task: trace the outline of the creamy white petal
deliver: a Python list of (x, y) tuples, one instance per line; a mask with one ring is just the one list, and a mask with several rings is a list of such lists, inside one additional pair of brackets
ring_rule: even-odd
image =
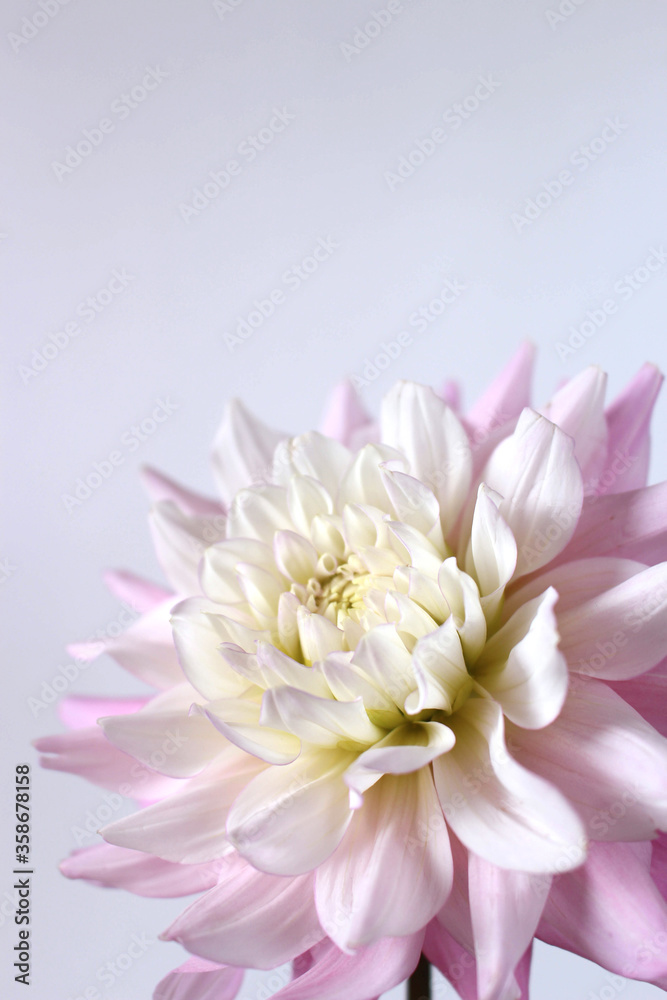
[(283, 433), (269, 428), (252, 415), (239, 400), (232, 400), (227, 406), (222, 423), (214, 441), (212, 456), (212, 468), (221, 496), (226, 502), (230, 502), (238, 491), (260, 480), (264, 481), (270, 476), (272, 456), (278, 443), (287, 436)]
[(235, 698), (233, 699), (219, 699), (211, 702), (202, 710), (215, 727), (233, 743), (246, 752), (274, 765), (289, 763), (297, 758), (302, 747), (299, 738), (282, 727), (272, 727), (261, 722), (261, 707), (259, 699), (255, 700)]
[(212, 605), (204, 599), (190, 598), (176, 606), (173, 610), (171, 619), (175, 644), (184, 673), (192, 685), (207, 699), (212, 699), (242, 694), (249, 686), (247, 680), (236, 673), (226, 664), (220, 652), (221, 642), (233, 640), (224, 628), (224, 620), (218, 616), (208, 613)]
[(310, 613), (305, 607), (301, 606), (297, 612), (297, 622), (301, 647), (305, 664), (311, 664), (323, 659), (331, 652), (344, 650), (345, 641), (344, 632), (322, 615)]
[(282, 686), (267, 691), (262, 698), (261, 724), (294, 734), (305, 743), (323, 747), (340, 747), (347, 750), (360, 750), (384, 737), (386, 731), (371, 723), (361, 697), (353, 701), (346, 702), (316, 696), (292, 687)]
[(460, 639), (455, 622), (451, 617), (445, 624), (430, 634), (420, 639), (413, 650), (412, 663), (417, 683), (417, 690), (409, 695), (405, 703), (405, 710), (412, 715), (428, 709), (437, 709), (450, 713), (456, 709), (468, 695), (472, 687), (472, 680), (467, 670)]
[(270, 569), (275, 566), (272, 550), (269, 545), (254, 538), (230, 538), (210, 546), (205, 551), (200, 567), (200, 580), (203, 591), (211, 600), (224, 604), (236, 603), (243, 600), (244, 596), (239, 584), (237, 568), (240, 562), (250, 563), (265, 569)]
[(580, 466), (587, 492), (595, 488), (600, 473), (604, 467), (607, 451), (608, 430), (604, 410), (607, 376), (598, 366), (590, 366), (568, 381), (556, 394), (541, 412), (575, 441), (574, 455)]
[(248, 537), (257, 539), (271, 545), (276, 531), (293, 528), (287, 507), (287, 495), (284, 487), (273, 485), (263, 485), (252, 489), (245, 489), (237, 493), (230, 508), (227, 523), (227, 538)]
[(502, 497), (483, 483), (479, 486), (472, 522), (471, 532), (464, 563), (466, 572), (475, 579), (479, 587), (481, 602), (488, 623), (494, 623), (501, 608), (505, 587), (514, 573), (517, 561), (517, 547), (514, 535), (499, 511)]

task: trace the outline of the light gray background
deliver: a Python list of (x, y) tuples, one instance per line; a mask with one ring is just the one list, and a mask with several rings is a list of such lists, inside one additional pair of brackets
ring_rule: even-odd
[[(115, 621), (120, 609), (99, 581), (102, 568), (122, 565), (160, 579), (145, 523), (147, 505), (138, 485), (137, 468), (145, 461), (208, 491), (207, 451), (226, 399), (238, 394), (264, 419), (294, 432), (316, 424), (327, 387), (346, 374), (360, 374), (385, 342), (410, 329), (414, 342), (362, 392), (371, 408), (397, 376), (429, 381), (460, 376), (471, 401), (525, 337), (540, 345), (535, 397), (544, 401), (555, 384), (591, 362), (605, 367), (615, 392), (646, 358), (665, 365), (665, 266), (565, 360), (556, 349), (578, 327), (667, 236), (665, 208), (666, 5), (660, 0), (580, 0), (556, 21), (556, 0), (412, 0), (359, 52), (342, 51), (385, 0), (242, 0), (216, 7), (210, 0), (70, 0), (24, 43), (13, 38), (40, 9), (36, 0), (4, 0), (0, 16), (0, 43), (4, 114), (0, 248), (3, 293), (6, 517), (2, 555), (11, 570), (0, 586), (5, 615), (2, 795), (9, 806), (14, 763), (35, 758), (28, 739), (61, 729), (53, 707), (33, 714), (27, 704), (68, 660), (63, 646)], [(155, 938), (184, 904), (140, 899), (63, 880), (55, 865), (74, 845), (73, 829), (104, 802), (101, 792), (73, 776), (34, 772), (34, 984), (29, 995), (38, 1000), (68, 1000), (96, 983), (96, 970), (125, 951), (133, 932)], [(536, 1000), (610, 997), (607, 973), (578, 959), (538, 945), (532, 983)], [(281, 276), (328, 236), (340, 246), (246, 341), (231, 352), (224, 339), (257, 300), (283, 285)], [(245, 138), (269, 125), (275, 107), (295, 118), (201, 213), (185, 222), (179, 207), (232, 158)], [(77, 317), (77, 304), (104, 288), (115, 268), (133, 275), (126, 289), (33, 377), (25, 372), (49, 338)], [(178, 946), (155, 943), (105, 995), (110, 1000), (147, 1000), (157, 979), (182, 959)], [(139, 686), (104, 658), (82, 671), (72, 691), (130, 693)], [(61, 496), (119, 446), (125, 461), (87, 501), (68, 512)], [(413, 175), (391, 190), (385, 174), (439, 125), (448, 137)], [(434, 298), (447, 277), (467, 286), (457, 301), (423, 333), (408, 325), (411, 313)], [(115, 128), (72, 172), (58, 179), (53, 164), (106, 116)], [(565, 168), (574, 181), (520, 233), (511, 218)], [(179, 407), (135, 452), (120, 442), (166, 396)], [(111, 105), (140, 82), (148, 67), (159, 67), (168, 77), (122, 120)], [(493, 78), (495, 91), (457, 130), (442, 115), (474, 92), (480, 76)], [(576, 165), (578, 147), (590, 145), (610, 118), (626, 126), (585, 171)], [(28, 995), (10, 981), (12, 935), (3, 920), (0, 971), (3, 997)], [(11, 828), (4, 824), (0, 846), (0, 895), (11, 887)], [(626, 1000), (655, 996), (660, 991), (630, 981), (616, 991)], [(652, 478), (666, 476), (663, 437), (658, 433)], [(260, 975), (240, 995), (260, 1000)], [(665, 426), (665, 401), (659, 404), (655, 426)]]

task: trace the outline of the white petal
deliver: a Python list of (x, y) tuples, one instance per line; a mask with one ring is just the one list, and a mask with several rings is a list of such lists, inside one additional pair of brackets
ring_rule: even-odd
[(513, 435), (499, 444), (491, 456), (481, 478), (492, 488), (503, 496), (499, 509), (517, 541), (519, 551), (515, 577), (534, 571), (551, 561), (565, 547), (575, 530), (583, 502), (583, 486), (581, 472), (574, 456), (572, 439), (553, 424), (533, 411), (526, 408), (522, 414)]
[(286, 490), (282, 487), (273, 485), (265, 485), (250, 489), (241, 490), (236, 496), (230, 508), (227, 523), (227, 538), (248, 537), (257, 539), (271, 545), (275, 531), (292, 528), (287, 506)]
[(375, 784), (383, 774), (409, 774), (427, 766), (438, 757), (449, 752), (454, 745), (455, 737), (452, 729), (438, 722), (409, 722), (394, 729), (381, 740), (363, 753), (349, 766), (344, 778), (352, 793), (351, 798), (356, 808), (360, 803), (360, 798), (368, 788)]
[(297, 758), (301, 749), (300, 741), (295, 735), (284, 731), (284, 727), (272, 727), (260, 722), (260, 702), (238, 698), (213, 700), (203, 711), (216, 728), (238, 747), (268, 763), (276, 765), (289, 763)]
[(353, 758), (353, 754), (337, 750), (328, 750), (301, 756), (293, 763), (271, 768), (251, 781), (238, 796), (229, 814), (227, 825), (228, 837), (240, 853), (257, 869), (270, 873), (288, 875), (302, 874), (319, 866), (337, 847), (349, 823), (351, 815), (343, 773)]
[(288, 485), (291, 476), (295, 473), (310, 477), (323, 485), (330, 497), (335, 497), (341, 481), (352, 459), (352, 453), (342, 444), (315, 431), (311, 431), (290, 440), (287, 444), (280, 447), (274, 461), (275, 467), (278, 471), (278, 481)]
[(481, 604), (488, 623), (494, 622), (502, 603), (504, 589), (515, 571), (517, 560), (517, 545), (511, 530), (498, 510), (503, 498), (484, 484), (480, 484), (474, 511), (469, 544), (465, 558), (465, 569), (477, 582), (481, 597)]
[(490, 700), (471, 698), (450, 722), (456, 738), (455, 746), (449, 753), (433, 763), (435, 781), (443, 811), (450, 826), (468, 849), (500, 867), (538, 873), (548, 873), (574, 867), (584, 861), (586, 840), (582, 822), (563, 795), (554, 787), (516, 762), (505, 746), (503, 716), (499, 706)]
[(437, 497), (430, 488), (416, 478), (399, 471), (383, 467), (381, 472), (387, 494), (396, 516), (396, 520), (409, 525), (421, 532), (440, 549), (444, 552), (445, 546), (440, 523), (440, 508)]
[(310, 541), (293, 531), (280, 531), (275, 534), (273, 545), (276, 565), (282, 574), (294, 582), (304, 584), (315, 575), (318, 558), (318, 553)]
[(446, 536), (454, 526), (463, 507), (471, 481), (472, 461), (467, 434), (453, 411), (429, 388), (409, 382), (398, 382), (383, 400), (381, 415), (382, 441), (400, 450), (408, 459), (410, 473), (432, 489), (440, 505), (443, 532)]
[(402, 713), (385, 691), (377, 684), (372, 682), (367, 675), (357, 664), (350, 662), (351, 653), (335, 653), (330, 655), (309, 673), (325, 680), (333, 696), (340, 701), (352, 701), (359, 697), (363, 698), (363, 703), (372, 721), (377, 725), (390, 730), (402, 722), (404, 718)]
[(379, 689), (393, 699), (397, 706), (402, 707), (408, 694), (415, 688), (416, 684), (411, 663), (411, 656), (398, 634), (395, 625), (380, 625), (364, 635), (357, 645), (351, 662), (362, 669)]
[(405, 710), (412, 715), (428, 709), (437, 709), (450, 713), (456, 709), (472, 688), (472, 679), (467, 671), (460, 640), (454, 619), (450, 618), (445, 624), (432, 633), (420, 639), (413, 650), (412, 663), (419, 688), (406, 699)]
[(204, 554), (200, 568), (200, 578), (203, 591), (212, 600), (224, 604), (236, 603), (243, 600), (243, 593), (239, 584), (237, 568), (239, 562), (250, 563), (267, 569), (275, 566), (271, 548), (265, 543), (253, 538), (232, 538), (220, 542), (207, 548)]
[(301, 606), (297, 613), (297, 620), (300, 642), (303, 653), (304, 662), (309, 665), (323, 659), (331, 652), (344, 650), (344, 632), (322, 615), (309, 612), (305, 607)]
[(607, 451), (608, 434), (604, 411), (604, 402), (607, 380), (606, 374), (596, 366), (590, 366), (566, 383), (556, 394), (542, 412), (552, 422), (574, 439), (575, 445), (574, 455), (580, 465), (587, 493), (594, 490), (600, 473), (604, 467)]
[(502, 707), (504, 714), (514, 723), (527, 729), (540, 729), (552, 722), (559, 714), (567, 694), (569, 673), (566, 660), (558, 648), (559, 636), (554, 610), (559, 594), (551, 587), (545, 593), (522, 606), (489, 641), (474, 668), (474, 677)]
[(455, 618), (466, 660), (469, 665), (475, 662), (485, 644), (487, 632), (486, 621), (480, 600), (479, 591), (474, 580), (459, 569), (455, 558), (451, 557), (443, 562), (438, 572), (438, 584)]
[(288, 484), (287, 500), (288, 508), (292, 521), (296, 530), (306, 537), (310, 537), (312, 520), (317, 516), (333, 514), (333, 500), (322, 484), (313, 478), (294, 473), (290, 478)]
[(206, 718), (182, 711), (140, 712), (130, 715), (111, 716), (99, 721), (106, 737), (112, 744), (160, 773), (175, 777), (189, 777), (202, 771), (210, 761), (228, 746), (227, 742)]
[(404, 464), (402, 456), (393, 449), (384, 444), (368, 444), (363, 447), (353, 459), (340, 484), (337, 496), (337, 507), (341, 511), (345, 504), (352, 503), (372, 505), (385, 512), (389, 512), (391, 506), (383, 478), (383, 463), (390, 462)]
[(211, 524), (206, 518), (185, 515), (172, 501), (163, 501), (154, 505), (150, 515), (150, 526), (157, 557), (168, 580), (178, 593), (185, 595), (194, 595), (200, 593), (198, 574), (199, 561), (207, 545), (225, 536), (225, 521), (221, 522), (220, 529), (211, 531)]
[(262, 700), (261, 721), (264, 725), (292, 733), (306, 743), (324, 747), (338, 747), (349, 750), (359, 750), (383, 738), (386, 732), (370, 722), (361, 697), (354, 701), (346, 702), (316, 696), (292, 687), (283, 686), (266, 691)]
[(260, 480), (265, 481), (270, 477), (272, 458), (276, 446), (287, 435), (269, 428), (252, 415), (239, 400), (232, 400), (228, 405), (221, 425), (215, 439), (212, 454), (212, 467), (222, 499), (230, 503), (238, 491)]

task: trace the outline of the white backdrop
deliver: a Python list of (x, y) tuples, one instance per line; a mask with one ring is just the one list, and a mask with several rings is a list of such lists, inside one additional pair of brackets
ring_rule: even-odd
[[(9, 806), (14, 763), (36, 760), (29, 739), (61, 729), (54, 707), (33, 704), (68, 659), (64, 645), (115, 623), (121, 610), (99, 580), (103, 568), (121, 565), (160, 579), (147, 531), (137, 468), (147, 462), (208, 491), (207, 450), (226, 399), (237, 394), (266, 421), (295, 432), (316, 424), (324, 396), (334, 380), (355, 374), (370, 408), (397, 376), (429, 381), (460, 377), (470, 402), (525, 337), (540, 346), (535, 396), (543, 401), (558, 382), (591, 362), (607, 369), (614, 392), (647, 359), (665, 365), (667, 82), (664, 55), (667, 8), (660, 0), (280, 0), (68, 0), (4, 0), (0, 14), (0, 66), (4, 98), (0, 246), (4, 318), (5, 522), (0, 589), (6, 620), (2, 793)], [(147, 1000), (158, 978), (181, 961), (181, 949), (155, 940), (183, 904), (136, 899), (63, 880), (55, 865), (76, 843), (77, 832), (104, 804), (103, 793), (71, 775), (34, 773), (34, 999), (69, 1000), (95, 986), (106, 1000)], [(536, 1000), (654, 997), (660, 991), (635, 983), (611, 984), (607, 973), (583, 961), (540, 945), (533, 977)], [(139, 688), (106, 657), (79, 672), (71, 691), (131, 693)], [(133, 934), (148, 936), (145, 954), (109, 984), (97, 971), (124, 953)], [(13, 924), (2, 915), (1, 995), (26, 996), (11, 980)], [(111, 475), (82, 502), (72, 503), (75, 485), (115, 451)], [(0, 847), (0, 913), (4, 914), (11, 883), (11, 827), (4, 822)], [(242, 998), (261, 1000), (266, 975), (248, 978)], [(659, 433), (652, 478), (665, 478), (667, 462)], [(132, 430), (161, 406), (154, 433)], [(665, 427), (665, 401), (658, 405), (656, 428)]]

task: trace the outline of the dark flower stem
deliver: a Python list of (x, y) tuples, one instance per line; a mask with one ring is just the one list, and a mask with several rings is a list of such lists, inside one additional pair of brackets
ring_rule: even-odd
[(421, 954), (419, 963), (410, 978), (408, 984), (408, 1000), (431, 1000), (430, 962)]

